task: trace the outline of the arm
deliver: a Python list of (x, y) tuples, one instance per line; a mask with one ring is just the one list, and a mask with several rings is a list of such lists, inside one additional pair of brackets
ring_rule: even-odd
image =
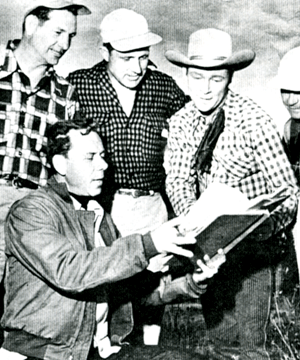
[(286, 201), (275, 209), (271, 214), (274, 225), (274, 230), (273, 234), (275, 234), (287, 227), (292, 221), (296, 213), (298, 200), (297, 199), (299, 192), (291, 165), (286, 155), (279, 135), (274, 125), (270, 121), (266, 122), (254, 132), (251, 140), (257, 162), (263, 172), (265, 177), (270, 185), (271, 191), (283, 185), (287, 188), (287, 193), (289, 197)]
[(174, 227), (174, 221), (165, 223), (151, 234), (140, 235), (136, 234), (117, 240), (109, 247), (100, 247), (87, 252), (83, 232), (76, 218), (76, 213), (63, 213), (49, 197), (40, 194), (28, 197), (14, 204), (8, 216), (6, 224), (8, 254), (13, 255), (25, 267), (37, 276), (63, 291), (78, 292), (108, 283), (115, 282), (132, 276), (147, 268), (149, 258), (160, 252), (171, 252), (190, 257), (194, 254), (178, 246), (186, 243), (194, 243), (196, 239), (179, 236), (177, 231)]
[(195, 270), (193, 274), (186, 274), (185, 276), (174, 279), (173, 280), (171, 274), (161, 277), (159, 286), (144, 300), (146, 305), (159, 305), (174, 302), (180, 302), (188, 300), (192, 298), (197, 298), (206, 291), (207, 285), (205, 281), (213, 277), (218, 271), (220, 267), (226, 260), (225, 253), (220, 249), (217, 254), (211, 260), (206, 254), (204, 258), (205, 263), (200, 260), (197, 261), (199, 268)]
[(7, 242), (7, 254), (13, 256), (26, 268), (42, 280), (50, 283), (60, 290), (77, 293), (107, 283), (129, 277), (143, 270), (148, 264), (143, 243), (149, 236), (134, 235), (115, 241), (111, 247), (103, 247), (87, 251), (85, 247), (85, 242), (81, 229), (76, 221), (66, 224), (69, 219), (62, 219), (63, 217), (45, 196), (39, 199), (35, 198), (14, 204), (7, 218), (6, 226)]
[(167, 148), (165, 152), (164, 164), (166, 172), (166, 192), (177, 216), (182, 213), (186, 214), (191, 206), (196, 202), (196, 187), (197, 175), (195, 171), (191, 168), (194, 154), (195, 154), (197, 147), (194, 139), (187, 134), (193, 134), (193, 130), (188, 126), (186, 128), (182, 128), (178, 119), (179, 115), (177, 113), (170, 121), (170, 125)]

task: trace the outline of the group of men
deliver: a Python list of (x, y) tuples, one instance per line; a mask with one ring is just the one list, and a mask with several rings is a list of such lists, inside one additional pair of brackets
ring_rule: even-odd
[[(25, 12), (22, 39), (8, 42), (4, 62), (0, 70), (0, 136), (1, 192), (0, 275), (5, 285), (5, 302), (1, 325), (6, 332), (0, 354), (6, 359), (111, 359), (157, 359), (169, 356), (173, 359), (270, 359), (265, 346), (272, 288), (271, 267), (281, 260), (289, 229), (296, 219), (298, 188), (289, 157), (285, 153), (291, 142), (286, 141), (285, 148), (271, 118), (253, 101), (229, 90), (235, 72), (248, 67), (256, 56), (252, 50), (233, 51), (230, 34), (217, 29), (200, 29), (190, 36), (187, 56), (176, 51), (168, 51), (165, 56), (172, 64), (186, 69), (189, 96), (185, 95), (171, 77), (156, 70), (150, 59), (150, 47), (162, 41), (161, 37), (150, 31), (146, 19), (132, 10), (118, 9), (105, 16), (100, 26), (102, 61), (89, 69), (77, 70), (64, 79), (57, 75), (53, 68), (68, 49), (76, 32), (77, 15), (90, 15), (89, 8), (69, 0), (34, 0)], [(284, 186), (287, 199), (270, 214), (271, 230), (264, 242), (253, 240), (226, 257), (221, 251), (215, 262), (197, 260), (198, 268), (187, 274), (175, 276), (168, 264), (172, 254), (189, 257), (194, 254), (181, 245), (195, 244), (194, 233), (185, 220), (185, 215), (196, 211), (201, 195), (210, 184), (218, 182), (236, 188), (252, 199)], [(157, 306), (200, 296), (209, 339), (206, 352), (202, 354), (155, 346), (129, 345), (137, 316), (136, 307)], [(289, 140), (294, 139), (297, 128), (298, 98), (298, 84), (292, 88), (282, 85), (282, 97), (296, 123), (291, 127)], [(178, 217), (168, 221), (167, 197)]]

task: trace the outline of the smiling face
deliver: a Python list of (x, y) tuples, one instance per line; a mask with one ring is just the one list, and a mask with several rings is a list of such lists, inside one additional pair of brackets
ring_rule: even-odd
[(149, 55), (150, 51), (149, 48), (145, 48), (134, 51), (124, 52), (120, 52), (116, 50), (111, 51), (106, 53), (106, 61), (108, 61), (108, 65), (107, 69), (110, 75), (114, 77), (120, 84), (127, 88), (131, 89), (135, 89), (139, 84), (143, 78), (146, 72), (149, 60)]
[(206, 70), (192, 67), (187, 69), (187, 74), (189, 93), (192, 99), (199, 110), (203, 114), (207, 115), (213, 112), (220, 104), (224, 98), (226, 96), (231, 79), (231, 76), (228, 70), (224, 69), (218, 70)]
[(35, 57), (38, 64), (56, 65), (64, 54), (70, 47), (72, 38), (76, 35), (77, 19), (69, 10), (54, 10), (49, 12), (49, 19), (44, 22), (40, 21), (34, 16), (36, 24), (32, 33), (29, 41), (34, 51)]
[(292, 119), (300, 120), (300, 92), (295, 92), (282, 89), (281, 91), (281, 95), (283, 103), (289, 112)]
[(69, 191), (77, 195), (94, 197), (100, 194), (104, 177), (104, 172), (107, 168), (107, 164), (104, 159), (105, 151), (101, 140), (96, 132), (92, 131), (88, 134), (84, 135), (84, 130), (77, 130), (71, 129), (68, 134), (71, 141), (71, 147), (65, 158), (65, 181)]

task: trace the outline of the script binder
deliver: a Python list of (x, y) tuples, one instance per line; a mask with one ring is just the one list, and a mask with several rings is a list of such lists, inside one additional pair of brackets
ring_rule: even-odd
[(191, 259), (184, 258), (180, 256), (174, 256), (169, 262), (170, 269), (176, 269), (184, 267), (190, 270), (190, 264), (194, 267), (198, 267), (196, 263), (198, 259), (202, 259), (207, 254), (212, 259), (217, 253), (219, 249), (223, 249), (224, 253), (226, 254), (242, 241), (246, 240), (261, 241), (268, 239), (272, 235), (273, 225), (269, 214), (284, 201), (288, 198), (284, 189), (280, 188), (279, 190), (269, 195), (264, 195), (252, 200), (248, 202), (249, 207), (245, 210), (237, 214), (232, 213), (228, 214), (220, 214), (211, 220), (209, 224), (204, 227), (200, 228), (196, 234), (197, 244), (185, 247), (193, 251), (194, 255)]

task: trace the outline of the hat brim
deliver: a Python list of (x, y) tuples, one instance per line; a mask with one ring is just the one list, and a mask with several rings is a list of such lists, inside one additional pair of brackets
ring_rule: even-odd
[(235, 53), (231, 56), (222, 61), (209, 61), (200, 59), (194, 60), (195, 59), (190, 59), (186, 56), (179, 52), (172, 50), (168, 50), (165, 55), (168, 60), (175, 65), (182, 67), (194, 67), (198, 68), (211, 70), (226, 69), (230, 69), (235, 71), (244, 69), (252, 63), (255, 57), (255, 52), (251, 50), (242, 50)]
[(77, 15), (89, 15), (92, 13), (91, 12), (86, 6), (79, 4), (64, 4), (60, 6), (47, 6), (45, 3), (45, 1), (41, 1), (39, 2), (35, 2), (33, 6), (27, 8), (25, 12), (24, 17), (25, 18), (34, 10), (40, 7), (44, 7), (53, 10), (61, 10), (66, 9), (71, 7), (76, 9), (77, 11)]
[(144, 34), (129, 38), (113, 41), (110, 42), (111, 46), (116, 50), (120, 52), (125, 52), (148, 47), (155, 45), (162, 41), (162, 38), (158, 35), (155, 34), (151, 32), (149, 32)]

